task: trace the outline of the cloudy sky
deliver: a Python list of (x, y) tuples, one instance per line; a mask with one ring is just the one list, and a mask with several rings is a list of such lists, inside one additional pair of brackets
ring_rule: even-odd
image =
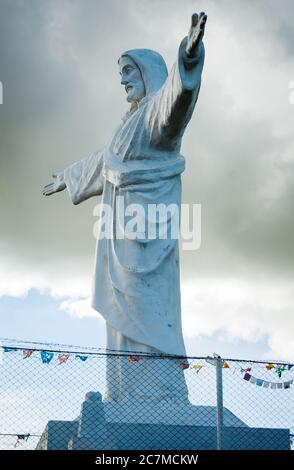
[(98, 201), (90, 200), (79, 206), (72, 206), (66, 192), (46, 199), (41, 194), (41, 187), (50, 180), (51, 173), (90, 154), (108, 140), (128, 106), (119, 80), (117, 60), (123, 50), (140, 47), (156, 49), (165, 57), (169, 69), (175, 60), (179, 43), (187, 33), (192, 12), (206, 10), (208, 17), (205, 39), (206, 59), (201, 92), (194, 116), (185, 135), (182, 151), (186, 158), (186, 171), (183, 177), (183, 201), (202, 204), (202, 242), (200, 250), (182, 253), (182, 299), (184, 332), (188, 353), (201, 355), (216, 352), (233, 357), (294, 359), (294, 217), (294, 101), (291, 97), (291, 87), (294, 83), (294, 5), (292, 1), (190, 0), (9, 0), (0, 0), (0, 80), (3, 85), (3, 102), (0, 106), (0, 337), (100, 346), (104, 345), (104, 322), (88, 306), (95, 247), (93, 208)]

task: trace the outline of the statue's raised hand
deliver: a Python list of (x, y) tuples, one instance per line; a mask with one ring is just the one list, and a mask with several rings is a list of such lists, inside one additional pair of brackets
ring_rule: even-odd
[(52, 182), (44, 186), (43, 191), (43, 195), (48, 196), (58, 192), (63, 191), (66, 187), (66, 185), (64, 181), (63, 172), (57, 172), (59, 173), (54, 173), (52, 174), (53, 180)]
[(197, 49), (203, 38), (205, 29), (205, 25), (207, 20), (207, 15), (202, 11), (199, 15), (196, 13), (193, 14), (191, 20), (191, 26), (187, 38), (186, 53), (188, 57), (193, 57), (197, 56)]

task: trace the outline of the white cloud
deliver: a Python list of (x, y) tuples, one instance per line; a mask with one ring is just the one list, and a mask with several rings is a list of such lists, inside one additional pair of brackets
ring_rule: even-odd
[(36, 289), (43, 293), (47, 293), (56, 299), (69, 297), (73, 300), (90, 295), (91, 287), (91, 278), (85, 274), (81, 273), (76, 273), (68, 269), (62, 268), (62, 262), (49, 265), (47, 269), (30, 266), (20, 263), (15, 260), (9, 262), (3, 261), (0, 267), (0, 296), (22, 297), (26, 296), (31, 289)]
[(228, 343), (237, 340), (245, 340), (251, 343), (264, 339), (268, 341), (269, 349), (265, 353), (266, 358), (274, 357), (293, 361), (294, 355), (294, 342), (293, 338), (294, 324), (294, 283), (269, 283), (256, 280), (212, 279), (198, 279), (183, 283), (182, 294), (183, 328), (185, 337), (196, 338), (200, 336), (211, 336), (218, 332), (222, 332)]
[(90, 302), (90, 298), (86, 298), (86, 299), (75, 300), (69, 299), (64, 300), (60, 305), (60, 310), (66, 311), (67, 312), (71, 315), (80, 318), (88, 317), (92, 317), (97, 319), (101, 319), (100, 315), (93, 309), (91, 307)]
[[(182, 282), (182, 306), (183, 330), (185, 339), (193, 339), (209, 337), (221, 332), (224, 341), (230, 343), (241, 340), (246, 341), (254, 347), (254, 343), (264, 339), (268, 345), (268, 350), (264, 352), (264, 358), (275, 358), (293, 361), (294, 355), (294, 342), (293, 338), (294, 324), (294, 283), (270, 283), (257, 280), (243, 280), (215, 278), (196, 279)], [(78, 299), (69, 299), (63, 301), (60, 305), (60, 309), (78, 318), (93, 317), (103, 321), (100, 315), (90, 307), (90, 298)]]

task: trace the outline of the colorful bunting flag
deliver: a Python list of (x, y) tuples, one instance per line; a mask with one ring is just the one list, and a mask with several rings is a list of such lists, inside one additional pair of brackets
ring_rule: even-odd
[(252, 368), (250, 367), (247, 368), (243, 369), (245, 368), (241, 368), (240, 371), (242, 373), (248, 372), (251, 372)]
[(281, 378), (282, 374), (285, 370), (285, 367), (283, 366), (278, 366), (280, 367), (276, 368), (275, 373), (277, 373), (278, 377)]
[(178, 367), (183, 369), (184, 370), (189, 368), (190, 367), (189, 363), (183, 363), (185, 362), (181, 363), (178, 365)]
[[(215, 358), (208, 357), (204, 360), (208, 363), (214, 366), (216, 366), (219, 355), (215, 353), (214, 354)], [(222, 362), (222, 368), (230, 368), (229, 364), (223, 359)]]
[(4, 352), (12, 352), (17, 351), (17, 348), (9, 347), (5, 347), (3, 348)]
[(24, 350), (23, 353), (23, 359), (25, 359), (31, 357), (34, 351), (32, 350)]
[(42, 361), (45, 364), (49, 364), (51, 361), (54, 355), (54, 353), (52, 352), (41, 351), (40, 353)]
[(275, 389), (289, 389), (291, 385), (294, 381), (294, 379), (289, 380), (289, 381), (277, 383), (275, 382), (264, 381), (263, 379), (257, 378), (252, 375), (246, 372), (243, 378), (243, 379), (250, 382), (251, 383), (261, 387)]
[(128, 362), (131, 363), (136, 363), (140, 361), (140, 358), (132, 356), (129, 356), (128, 358)]
[(58, 358), (59, 365), (64, 364), (62, 363), (66, 363), (70, 356), (69, 354), (59, 354), (57, 360)]
[(83, 362), (85, 362), (88, 358), (88, 356), (82, 355), (76, 355), (75, 357), (79, 359)]
[(284, 382), (284, 389), (289, 389), (291, 384), (291, 381), (286, 381), (288, 382)]
[(246, 372), (243, 378), (244, 380), (249, 381), (251, 377), (251, 375), (250, 374)]
[[(244, 373), (243, 379), (260, 387), (273, 389), (290, 389), (294, 379), (283, 382), (272, 382), (257, 378), (250, 373), (252, 371), (252, 367), (242, 368), (241, 366), (240, 371), (243, 375)], [(265, 367), (268, 372), (274, 369), (274, 371), (280, 379), (284, 372), (290, 370), (294, 367), (294, 364), (278, 364), (268, 363)], [(182, 362), (176, 366), (184, 370), (191, 368), (195, 370), (197, 375), (205, 365), (196, 364), (192, 366), (187, 362)], [(54, 356), (54, 352), (48, 351), (40, 351), (40, 355), (43, 363), (48, 364), (51, 362)], [(59, 353), (57, 358), (59, 365), (66, 363), (70, 359), (70, 354), (63, 353)], [(214, 357), (208, 356), (204, 361), (216, 367), (219, 356), (214, 353)], [(22, 350), (23, 359), (31, 358), (35, 350), (33, 349), (28, 349)], [(6, 353), (18, 351), (20, 348), (14, 347), (4, 346), (2, 351)], [(141, 357), (132, 356), (128, 356), (128, 363), (136, 363), (140, 361)], [(87, 355), (79, 354), (75, 354), (75, 357), (83, 362), (84, 362), (90, 357)], [(230, 369), (230, 364), (222, 358), (222, 368), (226, 369)], [(21, 441), (25, 439), (18, 436), (17, 446), (20, 440)], [(183, 357), (179, 356), (180, 359), (186, 359), (183, 355)], [(233, 368), (233, 374), (237, 369), (238, 368)]]
[(288, 365), (283, 364), (279, 364), (275, 365), (271, 363), (266, 365), (266, 369), (268, 370), (277, 369), (273, 372), (277, 373), (278, 377), (280, 378), (285, 370), (291, 370), (294, 365), (294, 364), (286, 364)]
[(30, 436), (30, 433), (26, 434), (22, 435), (23, 434), (17, 435), (17, 439), (14, 446), (15, 448), (19, 445), (25, 441), (29, 441), (28, 440)]

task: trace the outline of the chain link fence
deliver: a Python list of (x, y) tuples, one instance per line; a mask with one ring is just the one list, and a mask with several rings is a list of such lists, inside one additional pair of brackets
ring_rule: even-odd
[(55, 345), (37, 345), (17, 343), (3, 344), (0, 349), (0, 449), (89, 449), (184, 450), (243, 449), (290, 450), (294, 426), (294, 367), (289, 363), (238, 360), (215, 357), (186, 357), (155, 355), (127, 352), (114, 352), (89, 348), (59, 347)]

